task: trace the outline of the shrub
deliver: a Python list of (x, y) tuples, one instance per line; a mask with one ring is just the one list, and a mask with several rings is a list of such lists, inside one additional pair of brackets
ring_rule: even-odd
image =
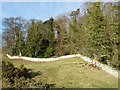
[(28, 71), (31, 71), (24, 66), (25, 65), (20, 65), (20, 67), (18, 67), (18, 68), (13, 65), (13, 63), (6, 61), (2, 61), (2, 71), (3, 69), (2, 78), (2, 87), (5, 88), (49, 88), (53, 87), (53, 84), (50, 84), (42, 83), (41, 80), (35, 80), (33, 77), (37, 75), (38, 75), (38, 73), (30, 72)]
[(26, 78), (30, 78), (29, 71), (31, 71), (27, 69), (24, 65), (20, 65), (19, 69), (18, 67), (17, 69), (11, 62), (3, 61), (2, 62), (2, 72), (3, 70), (2, 77), (5, 78), (13, 78), (17, 76), (18, 78), (22, 77)]

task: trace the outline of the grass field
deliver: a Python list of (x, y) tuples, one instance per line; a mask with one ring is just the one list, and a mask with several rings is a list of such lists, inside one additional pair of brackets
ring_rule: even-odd
[(56, 61), (40, 63), (32, 62), (21, 60), (8, 60), (12, 62), (13, 62), (14, 65), (18, 67), (19, 66), (22, 64), (24, 64), (28, 69), (32, 69), (35, 72), (42, 72), (42, 74), (34, 77), (36, 80), (40, 79), (45, 82), (49, 84), (55, 84), (55, 88), (87, 88), (117, 88), (118, 86), (118, 80), (111, 75), (108, 74), (104, 71), (98, 68), (95, 68), (91, 66), (85, 65), (85, 63), (88, 63), (83, 60), (79, 58), (69, 58), (67, 59), (63, 59)]

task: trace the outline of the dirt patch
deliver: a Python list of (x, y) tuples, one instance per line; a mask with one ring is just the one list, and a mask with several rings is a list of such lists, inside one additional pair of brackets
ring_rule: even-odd
[(100, 68), (95, 65), (97, 64), (87, 63), (77, 62), (73, 62), (73, 64), (77, 64), (75, 65), (82, 67), (89, 68), (93, 70), (100, 70)]

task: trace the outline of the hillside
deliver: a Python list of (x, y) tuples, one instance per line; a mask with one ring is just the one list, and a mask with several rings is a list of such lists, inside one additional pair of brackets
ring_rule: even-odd
[(7, 60), (13, 62), (14, 65), (18, 67), (19, 66), (22, 64), (24, 64), (28, 69), (32, 69), (35, 72), (42, 72), (42, 75), (38, 75), (34, 77), (36, 80), (40, 79), (46, 83), (52, 84), (56, 85), (53, 87), (58, 88), (63, 88), (61, 87), (70, 88), (117, 88), (118, 86), (118, 80), (111, 75), (108, 74), (104, 71), (97, 67), (94, 67), (87, 64), (88, 63), (79, 58), (70, 58), (66, 59), (62, 59), (57, 61), (48, 62), (38, 63), (32, 62), (21, 60)]

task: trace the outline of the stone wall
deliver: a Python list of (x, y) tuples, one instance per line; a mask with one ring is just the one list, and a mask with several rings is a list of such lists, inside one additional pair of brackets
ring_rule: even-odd
[(99, 62), (95, 60), (93, 60), (87, 57), (80, 54), (70, 55), (63, 56), (55, 58), (34, 58), (30, 57), (16, 56), (11, 56), (7, 54), (8, 58), (11, 59), (21, 59), (31, 61), (37, 62), (41, 62), (54, 61), (67, 58), (75, 57), (79, 57), (84, 60), (88, 62), (88, 63), (92, 63), (99, 67), (108, 73), (112, 75), (117, 78), (120, 78), (120, 77), (117, 76), (120, 76), (120, 72), (116, 70), (115, 70), (111, 67), (108, 66), (104, 64), (102, 64)]

